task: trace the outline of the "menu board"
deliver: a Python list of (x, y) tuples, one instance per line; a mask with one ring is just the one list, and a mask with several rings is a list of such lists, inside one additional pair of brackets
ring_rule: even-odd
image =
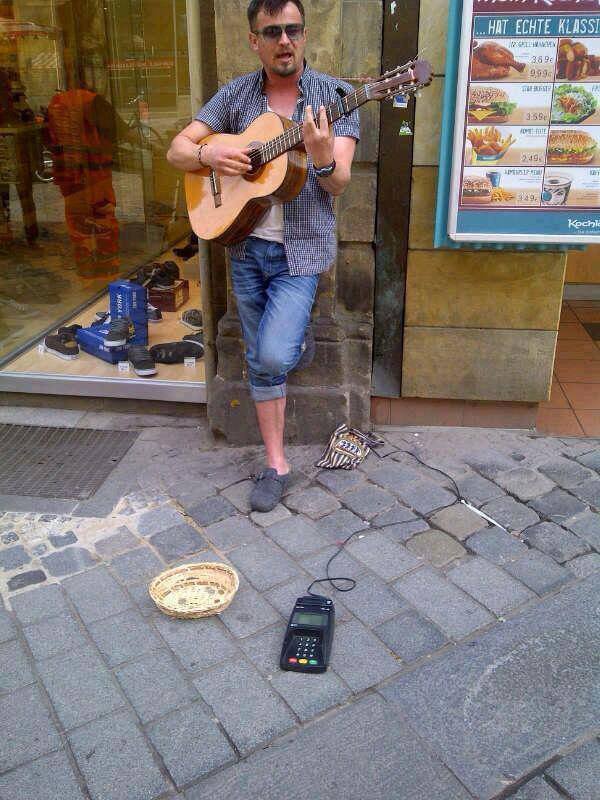
[(455, 241), (562, 243), (600, 243), (600, 0), (464, 0), (447, 235)]

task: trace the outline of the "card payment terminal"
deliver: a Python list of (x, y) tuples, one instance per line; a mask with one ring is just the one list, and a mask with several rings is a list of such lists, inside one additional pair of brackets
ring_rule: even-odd
[(304, 596), (297, 599), (288, 623), (280, 658), (280, 667), (284, 670), (313, 673), (321, 673), (326, 671), (329, 663), (333, 635), (335, 611), (333, 602), (329, 598), (320, 596)]

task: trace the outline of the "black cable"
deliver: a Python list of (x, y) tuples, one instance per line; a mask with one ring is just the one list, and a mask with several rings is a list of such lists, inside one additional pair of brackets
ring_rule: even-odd
[[(329, 573), (329, 567), (332, 562), (342, 551), (350, 540), (359, 533), (363, 533), (365, 529), (362, 529), (353, 533), (340, 543), (337, 550), (328, 560), (325, 571), (326, 577), (313, 580), (307, 590), (307, 594), (316, 597), (322, 597), (310, 591), (315, 584), (324, 583), (329, 583), (333, 589), (339, 592), (347, 592), (351, 591), (356, 587), (357, 581), (353, 578), (341, 576), (332, 577)], [(423, 466), (439, 473), (451, 481), (456, 491), (457, 501), (466, 502), (453, 478), (439, 468), (433, 467), (421, 460), (419, 457), (409, 450), (404, 450), (400, 449), (394, 450), (384, 455), (380, 455), (374, 448), (381, 445), (373, 443), (372, 448), (372, 452), (381, 460), (397, 453), (402, 453), (412, 457)], [(335, 585), (338, 581), (343, 581), (352, 585), (345, 588)]]

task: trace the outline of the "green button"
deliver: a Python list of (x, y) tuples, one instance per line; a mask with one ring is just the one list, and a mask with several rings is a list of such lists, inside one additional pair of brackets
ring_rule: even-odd
[(319, 661), (312, 659), (310, 660), (309, 661), (309, 665), (317, 665)]

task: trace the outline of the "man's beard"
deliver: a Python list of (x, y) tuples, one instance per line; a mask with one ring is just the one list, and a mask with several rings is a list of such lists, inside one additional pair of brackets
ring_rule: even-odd
[(278, 75), (282, 77), (286, 77), (295, 73), (297, 69), (296, 60), (292, 58), (287, 65), (281, 65), (276, 62), (273, 68), (273, 72)]

